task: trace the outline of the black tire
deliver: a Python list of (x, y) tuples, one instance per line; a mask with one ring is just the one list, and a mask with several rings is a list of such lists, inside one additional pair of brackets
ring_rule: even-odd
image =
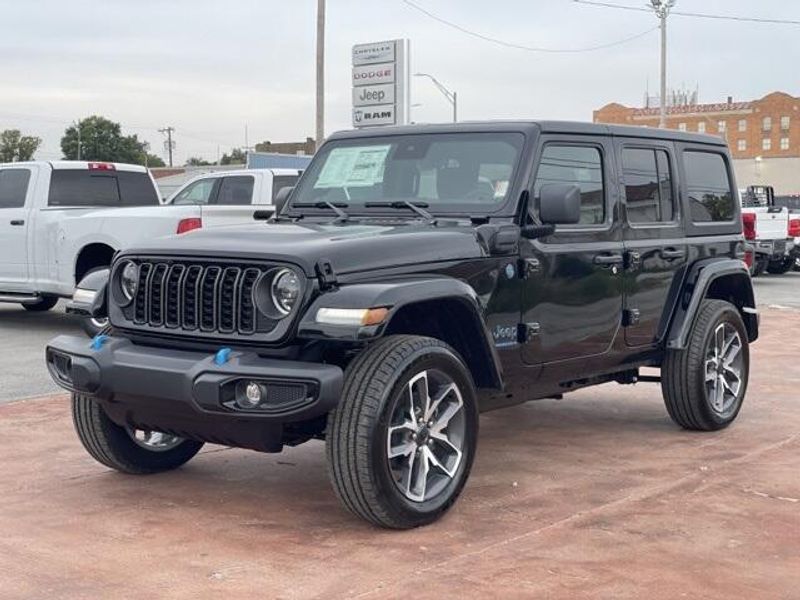
[[(724, 428), (735, 420), (742, 406), (749, 378), (749, 350), (747, 333), (738, 309), (728, 302), (717, 300), (703, 300), (694, 324), (686, 348), (682, 350), (668, 350), (661, 371), (662, 394), (670, 416), (675, 423), (687, 430), (712, 431)], [(729, 405), (722, 412), (714, 409), (706, 380), (707, 353), (711, 351), (716, 329), (725, 323), (739, 335), (742, 363), (739, 386)]]
[(72, 413), (74, 426), (80, 440), (86, 450), (95, 460), (108, 467), (127, 474), (149, 474), (173, 470), (183, 465), (196, 455), (204, 444), (193, 440), (184, 440), (171, 449), (158, 451), (147, 449), (136, 443), (126, 429), (111, 421), (100, 404), (92, 397), (75, 393), (72, 397)]
[(777, 275), (781, 275), (786, 273), (792, 269), (794, 265), (794, 261), (791, 257), (787, 257), (782, 260), (770, 261), (767, 267), (767, 271), (771, 274)]
[(38, 302), (21, 304), (24, 309), (31, 312), (45, 312), (51, 310), (58, 302), (59, 298), (56, 296), (43, 296)]
[(794, 271), (799, 272), (800, 272), (800, 256), (798, 256), (794, 258), (793, 269)]
[[(397, 529), (407, 529), (428, 524), (438, 519), (456, 501), (468, 478), (477, 445), (478, 415), (475, 388), (469, 371), (455, 351), (442, 341), (427, 337), (396, 335), (382, 339), (365, 349), (346, 369), (344, 388), (340, 404), (329, 416), (326, 438), (326, 448), (329, 471), (335, 492), (346, 508), (354, 514), (378, 526)], [(392, 417), (401, 407), (412, 379), (417, 379), (424, 373), (445, 374), (457, 387), (462, 401), (456, 411), (463, 409), (459, 422), (462, 429), (460, 458), (456, 464), (451, 463), (452, 477), (439, 470), (433, 475), (440, 489), (429, 498), (425, 496), (427, 476), (420, 501), (413, 501), (407, 497), (393, 477), (391, 460), (410, 461), (409, 482), (413, 471), (412, 453), (419, 457), (426, 452), (422, 431), (413, 434), (415, 442), (405, 441), (409, 445), (417, 444), (416, 449), (405, 456), (389, 460), (387, 447), (391, 442), (389, 431)], [(449, 438), (453, 436), (449, 423), (443, 430)], [(437, 443), (428, 439), (428, 448), (434, 448)]]
[(752, 277), (755, 278), (763, 275), (766, 269), (767, 265), (767, 260), (755, 260), (752, 272)]

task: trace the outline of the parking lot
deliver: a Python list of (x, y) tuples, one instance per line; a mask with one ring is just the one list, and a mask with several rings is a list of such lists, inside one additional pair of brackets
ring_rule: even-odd
[[(484, 415), (476, 467), (462, 499), (443, 521), (423, 529), (400, 533), (375, 530), (347, 514), (337, 502), (327, 480), (322, 444), (312, 443), (274, 456), (209, 446), (190, 464), (176, 472), (148, 477), (125, 477), (98, 466), (80, 447), (71, 428), (66, 395), (52, 392), (41, 361), (42, 344), (51, 335), (77, 326), (62, 312), (41, 316), (7, 307), (0, 309), (5, 365), (12, 365), (4, 386), (0, 420), (5, 465), (0, 491), (0, 589), (2, 598), (125, 598), (156, 597), (193, 598), (219, 594), (229, 598), (374, 597), (623, 597), (788, 598), (800, 587), (800, 477), (800, 410), (795, 397), (800, 378), (795, 361), (800, 303), (795, 292), (800, 274), (756, 279), (758, 299), (763, 312), (762, 337), (754, 347), (751, 385), (741, 418), (730, 429), (712, 435), (679, 431), (666, 415), (657, 385), (621, 386), (612, 384), (575, 393), (560, 401), (542, 401)], [(9, 403), (9, 399), (39, 395), (43, 397)]]

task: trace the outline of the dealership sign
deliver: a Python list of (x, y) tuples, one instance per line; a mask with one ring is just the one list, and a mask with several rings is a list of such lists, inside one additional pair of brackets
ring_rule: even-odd
[(352, 50), (352, 78), (353, 126), (357, 128), (376, 126), (403, 124), (407, 123), (408, 91), (408, 40), (391, 40), (380, 42), (356, 45)]

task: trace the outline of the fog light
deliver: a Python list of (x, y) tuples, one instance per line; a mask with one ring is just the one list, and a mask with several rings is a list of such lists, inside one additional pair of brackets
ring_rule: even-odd
[(236, 402), (240, 407), (247, 409), (252, 409), (257, 407), (266, 398), (266, 390), (262, 385), (253, 381), (251, 381), (246, 383), (237, 393)]

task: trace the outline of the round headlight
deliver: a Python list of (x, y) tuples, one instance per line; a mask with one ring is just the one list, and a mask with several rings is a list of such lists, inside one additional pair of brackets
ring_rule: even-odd
[(120, 274), (120, 288), (125, 299), (128, 302), (132, 301), (136, 292), (138, 284), (139, 268), (133, 261), (127, 261), (123, 267)]
[(273, 303), (279, 312), (284, 315), (288, 315), (292, 310), (300, 297), (301, 291), (301, 284), (298, 276), (293, 270), (287, 269), (282, 269), (273, 277), (271, 288), (271, 295)]

